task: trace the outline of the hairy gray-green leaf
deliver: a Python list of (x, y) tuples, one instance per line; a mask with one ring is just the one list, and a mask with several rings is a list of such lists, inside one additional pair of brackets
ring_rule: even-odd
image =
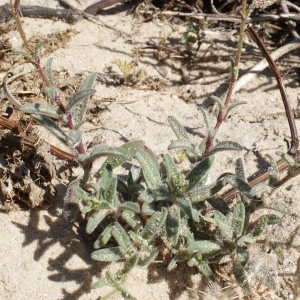
[(133, 253), (133, 246), (130, 240), (130, 238), (126, 232), (123, 228), (119, 223), (115, 223), (115, 224), (112, 229), (112, 234), (118, 243), (118, 245), (122, 247), (129, 256), (131, 256)]
[(270, 186), (267, 184), (263, 182), (262, 182), (260, 183), (259, 183), (251, 188), (249, 195), (251, 197), (257, 196), (265, 192), (268, 192), (268, 194), (271, 190)]
[(221, 178), (238, 190), (240, 192), (246, 196), (250, 196), (249, 195), (251, 188), (247, 183), (240, 179), (236, 176), (232, 174), (226, 174), (221, 177)]
[(43, 40), (39, 42), (35, 45), (34, 50), (34, 56), (37, 57), (39, 55), (38, 52), (40, 48), (44, 45), (50, 41), (47, 40)]
[(168, 239), (171, 243), (171, 244), (175, 246), (177, 244), (179, 236), (180, 222), (180, 208), (177, 206), (179, 205), (174, 204), (168, 208), (168, 213), (166, 221), (166, 231)]
[(100, 210), (93, 213), (92, 215), (89, 219), (87, 224), (86, 231), (88, 234), (92, 233), (100, 223), (110, 212), (110, 210), (106, 210), (102, 209), (104, 210)]
[(247, 102), (245, 101), (236, 101), (236, 102), (229, 104), (227, 108), (227, 112), (226, 115), (228, 115), (231, 110), (240, 105), (247, 104)]
[(240, 202), (236, 204), (233, 214), (232, 221), (232, 227), (236, 236), (239, 237), (242, 235), (244, 229), (245, 219), (245, 207), (243, 203)]
[(159, 251), (155, 249), (156, 250), (154, 250), (150, 253), (148, 257), (144, 258), (143, 259), (139, 258), (138, 265), (142, 267), (146, 266), (152, 261), (156, 258), (159, 253)]
[(260, 217), (257, 221), (255, 225), (254, 231), (253, 234), (254, 237), (258, 237), (263, 231), (267, 225), (268, 221), (268, 219), (267, 215)]
[(240, 262), (242, 267), (246, 266), (246, 265), (248, 261), (250, 256), (248, 251), (247, 248), (243, 247), (238, 247), (237, 250), (237, 258), (239, 262)]
[(113, 224), (109, 224), (98, 237), (96, 241), (95, 241), (93, 246), (94, 246), (95, 249), (98, 249), (102, 247), (107, 244), (107, 243), (111, 237), (111, 232)]
[(186, 250), (187, 250), (187, 252), (191, 254), (194, 253), (198, 253), (202, 254), (202, 257), (207, 258), (205, 259), (216, 256), (221, 251), (221, 247), (215, 242), (207, 240), (202, 240), (204, 241), (196, 241), (188, 246)]
[(101, 261), (105, 261), (109, 262), (113, 261), (117, 261), (124, 258), (125, 257), (125, 253), (124, 252), (120, 246), (116, 246), (118, 247), (114, 247), (102, 249), (95, 251), (91, 254), (91, 258), (95, 260)]
[(189, 173), (186, 177), (186, 181), (187, 179), (189, 182), (187, 189), (187, 191), (189, 191), (193, 190), (208, 172), (212, 165), (214, 161), (214, 157), (213, 156), (209, 156), (197, 164)]
[(122, 202), (118, 207), (119, 212), (120, 211), (125, 210), (129, 210), (133, 212), (138, 214), (139, 212), (140, 214), (140, 209), (137, 203), (135, 203), (128, 201), (124, 201), (126, 202)]
[(45, 87), (45, 91), (47, 95), (47, 96), (52, 102), (55, 101), (56, 92), (56, 88), (55, 86), (51, 86), (49, 87)]
[(262, 208), (272, 209), (273, 210), (283, 213), (287, 215), (291, 215), (291, 211), (289, 207), (284, 203), (280, 202), (273, 202), (267, 206), (263, 206)]
[(160, 175), (158, 163), (156, 158), (152, 151), (148, 148), (144, 147), (146, 148), (142, 149), (135, 154), (136, 159), (138, 160), (142, 167), (142, 172), (147, 186), (150, 190), (154, 190), (158, 188), (162, 185), (162, 183)]
[(213, 183), (196, 189), (189, 192), (188, 194), (190, 198), (192, 203), (195, 203), (203, 201), (216, 194), (226, 185), (226, 182), (224, 180), (220, 179)]
[(118, 147), (109, 147), (102, 145), (97, 145), (99, 146), (95, 146), (91, 152), (82, 162), (85, 163), (91, 162), (102, 156), (114, 155), (114, 156), (118, 157), (122, 157), (123, 159), (130, 160), (131, 158), (130, 154), (125, 149)]
[[(178, 139), (181, 140), (189, 140), (188, 135), (186, 131), (180, 123), (173, 117), (169, 116), (168, 119), (169, 122)], [(194, 152), (189, 150), (185, 150), (185, 152), (187, 156), (191, 162), (195, 162), (197, 157), (197, 156)]]
[[(76, 106), (75, 117), (74, 115), (75, 120), (75, 124), (76, 124), (84, 120), (86, 109), (87, 103), (89, 99), (90, 96), (87, 96), (81, 100)], [(91, 89), (97, 76), (96, 73), (92, 73), (86, 78), (82, 84), (80, 89), (81, 91), (84, 90)]]
[(239, 261), (235, 260), (233, 263), (233, 273), (236, 280), (240, 287), (242, 287), (244, 290), (249, 291), (250, 289), (249, 284), (247, 280), (246, 274), (244, 269)]
[(51, 132), (58, 138), (63, 142), (66, 144), (68, 143), (67, 141), (68, 139), (66, 135), (58, 126), (55, 122), (48, 118), (44, 116), (35, 114), (32, 114), (31, 116), (35, 121), (39, 123)]
[(52, 65), (53, 59), (51, 56), (47, 61), (44, 70), (46, 76), (51, 85), (53, 85), (52, 69)]
[(211, 281), (214, 282), (215, 282), (215, 277), (211, 269), (207, 263), (199, 263), (197, 266), (198, 270), (207, 278)]
[(121, 212), (122, 217), (129, 226), (131, 226), (132, 229), (137, 230), (141, 223), (141, 220), (139, 216), (133, 212), (129, 210), (125, 210)]
[(223, 141), (225, 142), (221, 142), (214, 146), (215, 147), (210, 148), (210, 152), (209, 150), (210, 155), (220, 151), (230, 150), (239, 151), (243, 149), (243, 147), (237, 143), (232, 141)]
[(76, 105), (79, 104), (80, 101), (85, 101), (86, 97), (90, 97), (92, 95), (97, 91), (93, 89), (84, 89), (86, 90), (81, 90), (73, 95), (69, 100), (67, 104), (66, 110), (69, 111)]
[(154, 237), (161, 228), (162, 226), (165, 222), (167, 215), (168, 212), (165, 208), (163, 212), (155, 212), (148, 221), (143, 230), (141, 234), (143, 238), (149, 240), (149, 241), (154, 238)]
[(268, 170), (269, 174), (269, 185), (273, 187), (274, 186), (280, 181), (280, 175), (277, 164), (274, 158), (269, 155), (267, 155), (268, 158), (270, 162), (270, 166)]
[(232, 227), (228, 219), (221, 213), (217, 211), (214, 214), (214, 218), (219, 228), (222, 233), (229, 241), (233, 241), (233, 234), (234, 232)]
[(79, 199), (80, 199), (78, 195), (75, 191), (75, 187), (78, 187), (79, 183), (79, 180), (75, 180), (70, 183), (69, 183), (63, 202), (64, 202), (63, 211), (64, 218), (68, 221), (71, 222), (75, 220), (77, 213), (79, 209)]
[(210, 97), (217, 103), (218, 107), (218, 112), (222, 114), (224, 109), (223, 101), (218, 97), (213, 95)]
[(289, 155), (289, 154), (281, 152), (276, 152), (277, 155), (279, 155), (288, 163), (289, 167), (289, 171), (292, 176), (296, 176), (296, 175), (300, 174), (300, 164), (296, 162), (296, 160)]
[[(112, 169), (113, 169), (122, 164), (126, 161), (126, 159), (120, 156), (109, 156), (102, 165), (100, 169), (97, 171), (95, 176), (98, 178), (106, 167), (107, 165), (111, 165)], [(135, 155), (137, 152), (141, 150), (144, 144), (144, 142), (140, 140), (135, 140), (137, 141), (130, 141), (126, 143), (119, 147), (123, 149), (129, 153), (131, 157)]]
[(177, 200), (181, 208), (184, 212), (189, 218), (193, 218), (193, 214), (191, 200), (190, 202), (189, 198), (185, 197), (178, 197)]
[(247, 182), (246, 173), (245, 175), (245, 170), (243, 162), (241, 158), (238, 158), (235, 162), (235, 174), (237, 177), (238, 178), (244, 181), (245, 182)]
[(22, 48), (17, 48), (13, 51), (16, 53), (24, 55), (26, 57), (31, 60), (32, 58), (32, 56), (26, 49)]
[(174, 140), (168, 147), (168, 150), (177, 149), (194, 149), (194, 145), (189, 141), (191, 140), (185, 139)]
[(230, 210), (227, 204), (221, 196), (215, 195), (206, 199), (207, 202), (215, 209), (220, 212), (224, 215), (227, 215), (230, 211)]
[(216, 133), (214, 129), (213, 129), (211, 116), (205, 106), (199, 103), (197, 103), (197, 105), (202, 113), (204, 117), (204, 120), (206, 124), (208, 132), (208, 138), (213, 139)]

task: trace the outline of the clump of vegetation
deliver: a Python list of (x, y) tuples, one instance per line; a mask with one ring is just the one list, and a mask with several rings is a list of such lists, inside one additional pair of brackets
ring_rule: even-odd
[[(217, 131), (232, 109), (244, 102), (238, 102), (228, 105), (231, 92), (238, 73), (238, 64), (245, 27), (245, 20), (250, 11), (246, 9), (246, 1), (243, 1), (242, 20), (240, 39), (236, 60), (232, 60), (231, 83), (225, 104), (218, 97), (213, 97), (217, 104), (218, 112), (216, 121), (203, 105), (199, 105), (207, 127), (206, 137), (197, 145), (192, 143), (182, 125), (174, 117), (169, 117), (169, 122), (177, 137), (168, 149), (181, 149), (191, 163), (191, 171), (186, 175), (178, 171), (175, 161), (169, 154), (165, 155), (163, 162), (164, 176), (154, 153), (140, 141), (130, 141), (120, 147), (110, 147), (106, 145), (97, 145), (89, 150), (83, 142), (85, 116), (88, 100), (96, 92), (92, 88), (97, 74), (90, 74), (82, 84), (80, 90), (63, 103), (52, 76), (52, 59), (48, 60), (45, 68), (41, 68), (38, 52), (43, 43), (37, 45), (33, 52), (29, 48), (17, 50), (26, 56), (38, 70), (46, 85), (45, 91), (51, 104), (45, 105), (32, 103), (23, 105), (11, 94), (4, 82), (4, 90), (9, 100), (21, 111), (28, 114), (73, 150), (76, 159), (83, 171), (83, 175), (70, 183), (64, 198), (64, 216), (69, 221), (74, 221), (77, 214), (82, 214), (87, 220), (86, 230), (87, 234), (98, 233), (94, 243), (95, 251), (91, 254), (93, 259), (108, 262), (123, 260), (124, 264), (123, 268), (115, 274), (108, 274), (93, 284), (93, 289), (109, 285), (127, 299), (134, 299), (131, 295), (121, 287), (120, 282), (136, 265), (144, 266), (155, 260), (163, 247), (169, 258), (167, 271), (173, 271), (179, 262), (184, 262), (190, 267), (196, 267), (210, 282), (215, 282), (217, 275), (216, 270), (218, 266), (226, 265), (230, 268), (237, 285), (246, 292), (251, 291), (251, 281), (253, 277), (269, 288), (276, 289), (276, 280), (267, 263), (257, 264), (248, 276), (250, 252), (268, 225), (280, 222), (280, 217), (271, 210), (290, 215), (289, 210), (281, 203), (268, 204), (265, 200), (268, 193), (282, 182), (276, 162), (271, 157), (268, 182), (251, 186), (247, 179), (242, 160), (237, 158), (235, 173), (224, 173), (214, 182), (207, 184), (207, 177), (214, 163), (214, 154), (219, 151), (238, 151), (243, 148), (233, 141), (214, 142)], [(134, 158), (140, 165), (133, 165), (126, 176), (126, 181), (114, 176), (113, 169)], [(135, 83), (139, 79), (139, 73), (132, 70), (126, 62), (114, 61), (121, 69), (127, 82)], [(283, 249), (269, 238), (264, 241), (273, 254), (260, 260), (270, 263), (270, 257), (283, 260)], [(279, 153), (289, 166), (288, 173), (289, 178), (300, 174), (300, 167), (293, 157), (283, 153)], [(226, 202), (220, 192), (227, 185), (237, 190), (238, 197), (231, 207)], [(94, 161), (101, 156), (108, 156), (98, 170), (92, 172)], [(263, 208), (269, 210), (253, 222), (252, 217), (257, 210)], [(228, 298), (237, 296), (231, 289), (227, 294)], [(213, 213), (207, 213), (207, 205), (214, 207)], [(15, 5), (15, 17), (18, 21), (17, 9)], [(186, 40), (191, 39), (187, 34)]]

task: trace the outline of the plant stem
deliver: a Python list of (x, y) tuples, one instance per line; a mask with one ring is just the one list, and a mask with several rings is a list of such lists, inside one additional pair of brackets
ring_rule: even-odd
[(238, 75), (238, 67), (241, 55), (244, 37), (246, 22), (247, 17), (249, 13), (249, 11), (247, 11), (246, 4), (246, 0), (242, 0), (242, 5), (241, 22), (240, 31), (238, 45), (237, 51), (231, 76), (230, 84), (227, 93), (226, 98), (224, 104), (224, 108), (226, 109), (229, 103), (231, 97), (235, 82), (237, 81)]
[(277, 81), (278, 87), (280, 91), (285, 110), (289, 125), (291, 134), (291, 146), (289, 150), (289, 154), (296, 156), (297, 154), (299, 144), (299, 140), (296, 126), (294, 116), (291, 109), (284, 85), (282, 80), (282, 76), (280, 71), (271, 57), (269, 53), (261, 40), (253, 28), (250, 25), (247, 30), (260, 49), (262, 53), (266, 59)]

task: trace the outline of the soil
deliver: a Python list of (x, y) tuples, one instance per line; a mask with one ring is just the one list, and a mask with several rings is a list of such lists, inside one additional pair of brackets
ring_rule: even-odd
[[(187, 26), (178, 24), (169, 18), (156, 18), (148, 22), (140, 23), (143, 17), (138, 14), (134, 18), (126, 13), (132, 3), (116, 4), (99, 15), (101, 20), (121, 30), (126, 34), (84, 19), (74, 24), (54, 20), (23, 18), (23, 25), (27, 36), (33, 44), (46, 38), (49, 42), (41, 51), (42, 66), (49, 57), (53, 57), (54, 80), (66, 97), (78, 89), (83, 79), (92, 72), (97, 72), (96, 91), (87, 115), (85, 143), (90, 143), (96, 138), (109, 145), (120, 146), (126, 141), (140, 139), (160, 158), (168, 152), (176, 157), (175, 151), (168, 151), (168, 146), (176, 137), (167, 120), (167, 116), (173, 116), (186, 128), (192, 141), (199, 144), (206, 133), (205, 123), (196, 103), (203, 103), (213, 111), (212, 93), (220, 97), (226, 92), (230, 77), (229, 55), (234, 56), (238, 37), (236, 30), (226, 31), (207, 29), (203, 33), (208, 43), (201, 44), (199, 52), (206, 56), (195, 63), (188, 57), (181, 57), (177, 53), (186, 54), (188, 50), (181, 38)], [(101, 263), (91, 259), (92, 242), (79, 224), (67, 223), (62, 216), (63, 198), (69, 178), (78, 176), (80, 172), (75, 165), (69, 165), (53, 156), (49, 157), (49, 150), (41, 147), (35, 150), (31, 148), (18, 150), (11, 148), (0, 153), (1, 184), (0, 253), (0, 299), (96, 299), (110, 292), (110, 287), (91, 290), (91, 284), (109, 272), (114, 272), (122, 266), (118, 263)], [(248, 176), (267, 166), (265, 159), (267, 154), (276, 157), (276, 151), (286, 152), (287, 146), (285, 139), (290, 139), (288, 125), (275, 79), (270, 70), (266, 69), (233, 95), (232, 101), (247, 101), (236, 109), (218, 131), (217, 141), (236, 141), (245, 148), (239, 152), (221, 152), (216, 155), (216, 161), (207, 181), (211, 182), (226, 172), (234, 172), (236, 158), (243, 158)], [(295, 272), (299, 251), (300, 242), (297, 232), (299, 224), (300, 200), (299, 176), (290, 180), (271, 195), (269, 200), (283, 203), (291, 209), (294, 215), (284, 216), (281, 223), (269, 226), (268, 230), (275, 241), (286, 245), (289, 236), (296, 232), (292, 248), (284, 249), (285, 259), (277, 265), (279, 276), (278, 287), (276, 291), (257, 286), (250, 296), (240, 295), (241, 299), (292, 299), (294, 277), (290, 275)], [(206, 283), (197, 270), (181, 264), (172, 272), (168, 273), (163, 261), (157, 261), (144, 268), (135, 268), (129, 275), (123, 285), (136, 299), (201, 299), (198, 290), (202, 290)], [(23, 46), (20, 36), (12, 20), (3, 25), (7, 29), (1, 38), (6, 55), (1, 58), (0, 77), (1, 83), (8, 72), (12, 76), (21, 72), (26, 73), (10, 83), (10, 88), (21, 103), (43, 102), (43, 87), (33, 67), (19, 54), (12, 53), (12, 49)], [(293, 59), (299, 60), (300, 51), (296, 50), (281, 58), (279, 67), (284, 74), (290, 69), (292, 74), (285, 82), (292, 108), (298, 112), (300, 96), (299, 64), (293, 63)], [(25, 116), (12, 109), (1, 90), (1, 115), (8, 116), (32, 132), (35, 136), (67, 151), (61, 143)], [(243, 56), (252, 55), (252, 59), (241, 59), (240, 75), (246, 74), (260, 56), (257, 46), (246, 38), (243, 51)], [(127, 62), (136, 74), (135, 79), (125, 79), (115, 61)], [(58, 2), (28, 0), (21, 4), (42, 5), (58, 8)], [(69, 0), (73, 6), (83, 9), (94, 2), (93, 0), (79, 1)], [(23, 174), (22, 180), (6, 168), (12, 164)], [(155, 51), (152, 46), (161, 43), (174, 51)], [(8, 135), (10, 130), (1, 128), (1, 137)], [(182, 169), (188, 169), (188, 164), (178, 163)], [(109, 299), (122, 299), (118, 293)], [(295, 122), (300, 131), (299, 117)], [(0, 5), (5, 4), (5, 0), (0, 0)]]

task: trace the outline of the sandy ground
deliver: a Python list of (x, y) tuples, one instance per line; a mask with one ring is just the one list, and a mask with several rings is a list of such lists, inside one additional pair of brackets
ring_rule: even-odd
[[(168, 20), (155, 20), (151, 22), (140, 24), (130, 16), (126, 16), (127, 5), (119, 5), (102, 15), (101, 19), (126, 32), (126, 36), (103, 26), (84, 20), (72, 25), (59, 21), (24, 18), (23, 23), (28, 37), (53, 33), (68, 29), (75, 32), (69, 42), (43, 58), (44, 63), (49, 56), (54, 58), (53, 67), (59, 74), (67, 72), (70, 77), (79, 74), (99, 73), (95, 88), (98, 92), (93, 97), (94, 105), (108, 108), (88, 116), (86, 141), (91, 141), (97, 134), (109, 145), (121, 145), (125, 140), (142, 139), (159, 157), (168, 152), (166, 147), (176, 138), (167, 121), (167, 116), (174, 116), (189, 130), (191, 139), (199, 144), (205, 132), (204, 119), (194, 103), (184, 102), (194, 92), (194, 100), (200, 103), (207, 102), (211, 93), (220, 96), (226, 91), (229, 79), (229, 60), (206, 59), (190, 73), (191, 80), (183, 84), (181, 78), (182, 59), (156, 60), (152, 54), (137, 55), (135, 49), (145, 46), (150, 39), (158, 44), (162, 39), (173, 37), (173, 43), (180, 43), (180, 37), (185, 27), (171, 24)], [(118, 269), (120, 265), (99, 263), (90, 259), (91, 246), (76, 227), (67, 223), (62, 216), (62, 196), (47, 210), (23, 210), (0, 214), (0, 299), (95, 299), (109, 292), (109, 288), (90, 291), (90, 285), (107, 272)], [(224, 172), (233, 172), (235, 158), (243, 157), (249, 176), (261, 166), (261, 156), (268, 154), (275, 156), (275, 151), (286, 151), (285, 137), (289, 139), (289, 132), (279, 92), (276, 88), (276, 81), (266, 69), (245, 87), (234, 95), (233, 100), (247, 101), (246, 105), (240, 106), (222, 126), (217, 137), (218, 141), (230, 140), (238, 142), (246, 149), (241, 152), (224, 152), (216, 155), (216, 163), (209, 177), (211, 181)], [(173, 273), (167, 273), (161, 261), (144, 268), (137, 268), (129, 275), (125, 285), (130, 293), (138, 299), (198, 299), (197, 293), (186, 288), (200, 289), (201, 277), (196, 270), (180, 265)], [(138, 63), (137, 69), (144, 70), (152, 81), (152, 89), (149, 83), (134, 87), (121, 84), (118, 79), (122, 74), (116, 65), (112, 64), (113, 58), (130, 62), (134, 60)], [(300, 211), (299, 175), (279, 189), (272, 197), (289, 205), (297, 215)], [(210, 30), (207, 37), (213, 44), (212, 55), (234, 55), (237, 35), (213, 34)], [(292, 299), (292, 277), (280, 277), (279, 297), (272, 292), (264, 296), (254, 295), (254, 299)], [(275, 237), (282, 241), (299, 225), (299, 217), (285, 217), (282, 224), (272, 226)], [(281, 273), (295, 272), (299, 240), (296, 235), (295, 247), (286, 251), (286, 259), (279, 268)], [(300, 96), (299, 77), (295, 76), (285, 81), (292, 107), (296, 110)], [(22, 45), (18, 32), (11, 30), (6, 35), (15, 48)], [(241, 75), (254, 65), (255, 61), (243, 61)], [(244, 53), (249, 54), (255, 47), (249, 40), (244, 46)], [(81, 6), (75, 1), (69, 2), (82, 9), (94, 1), (81, 1)], [(23, 4), (45, 5), (44, 1), (22, 1)], [(28, 63), (17, 68), (33, 69)], [(280, 66), (284, 71), (294, 65)], [(56, 7), (57, 3), (48, 1), (49, 6)], [(296, 51), (291, 54), (298, 58), (300, 53)], [(41, 132), (41, 138), (49, 138), (45, 133)], [(115, 295), (110, 299), (121, 299), (120, 295)], [(300, 122), (297, 118), (296, 123), (300, 131)], [(0, 73), (1, 82), (5, 73)], [(205, 45), (199, 51), (205, 51)]]

